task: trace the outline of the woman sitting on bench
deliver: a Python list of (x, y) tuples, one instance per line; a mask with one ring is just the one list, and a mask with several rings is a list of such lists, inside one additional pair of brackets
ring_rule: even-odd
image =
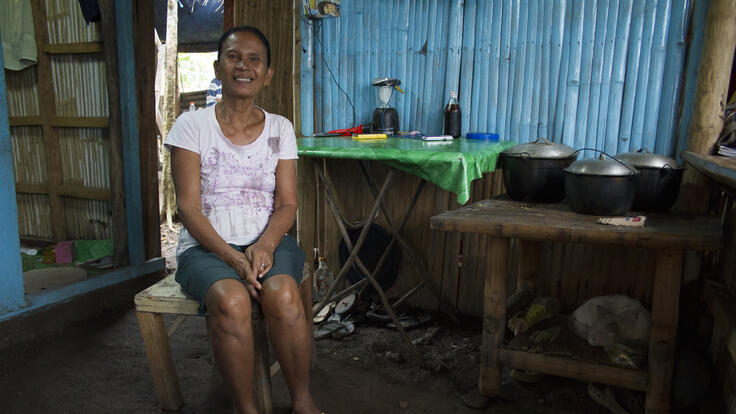
[(284, 117), (268, 113), (253, 104), (260, 90), (271, 81), (274, 70), (271, 66), (269, 41), (254, 27), (241, 26), (229, 30), (220, 38), (217, 59), (214, 63), (215, 76), (222, 81), (222, 101), (211, 107), (182, 114), (171, 129), (165, 144), (171, 150), (173, 175), (179, 218), (183, 224), (177, 249), (178, 268), (175, 277), (184, 290), (200, 302), (199, 313), (209, 312), (209, 335), (216, 364), (234, 399), (234, 413), (256, 413), (252, 392), (253, 376), (253, 337), (251, 329), (251, 299), (259, 301), (269, 326), (270, 338), (290, 391), (295, 414), (320, 413), (309, 393), (309, 376), (311, 335), (300, 298), (299, 287), (305, 256), (292, 236), (285, 235), (294, 222), (297, 209), (296, 173), (297, 146), (292, 124)]

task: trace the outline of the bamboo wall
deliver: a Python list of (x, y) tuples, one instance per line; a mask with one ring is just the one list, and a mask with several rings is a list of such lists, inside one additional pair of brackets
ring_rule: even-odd
[(20, 234), (22, 238), (43, 240), (86, 239), (102, 239), (111, 237), (112, 225), (110, 199), (110, 150), (106, 132), (108, 108), (105, 68), (99, 23), (85, 24), (77, 1), (71, 0), (34, 1), (34, 18), (39, 58), (38, 64), (21, 71), (5, 71), (10, 129), (14, 158)]
[(263, 32), (271, 46), (271, 64), (274, 69), (274, 75), (270, 84), (263, 89), (257, 99), (256, 104), (269, 112), (281, 115), (294, 122), (293, 75), (294, 32), (293, 13), (294, 4), (292, 0), (265, 1), (253, 0), (234, 0), (234, 26), (247, 25), (254, 26)]

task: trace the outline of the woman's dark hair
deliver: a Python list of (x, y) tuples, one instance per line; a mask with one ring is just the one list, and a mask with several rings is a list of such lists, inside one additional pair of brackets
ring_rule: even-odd
[(217, 57), (219, 61), (221, 53), (223, 43), (229, 36), (237, 32), (247, 32), (253, 34), (258, 37), (265, 47), (267, 56), (267, 67), (271, 67), (271, 51), (270, 44), (268, 40), (262, 32), (258, 29), (252, 26), (237, 26), (228, 30), (220, 37), (218, 47), (218, 52)]

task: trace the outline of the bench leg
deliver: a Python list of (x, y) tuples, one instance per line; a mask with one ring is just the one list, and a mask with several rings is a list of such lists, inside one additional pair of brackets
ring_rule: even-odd
[(154, 384), (158, 397), (162, 409), (176, 411), (183, 405), (183, 399), (170, 349), (168, 336), (163, 321), (162, 314), (138, 311), (136, 313)]
[(253, 391), (254, 401), (259, 413), (268, 414), (272, 414), (272, 407), (271, 380), (269, 354), (269, 344), (266, 323), (265, 319), (260, 311), (260, 306), (257, 311), (253, 309), (252, 321), (254, 360), (254, 378)]

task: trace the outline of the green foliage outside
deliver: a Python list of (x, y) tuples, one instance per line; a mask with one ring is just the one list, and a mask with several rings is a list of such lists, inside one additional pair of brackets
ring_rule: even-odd
[(206, 90), (214, 77), (213, 62), (216, 58), (217, 52), (212, 52), (208, 53), (178, 53), (178, 60), (179, 92), (186, 92)]

